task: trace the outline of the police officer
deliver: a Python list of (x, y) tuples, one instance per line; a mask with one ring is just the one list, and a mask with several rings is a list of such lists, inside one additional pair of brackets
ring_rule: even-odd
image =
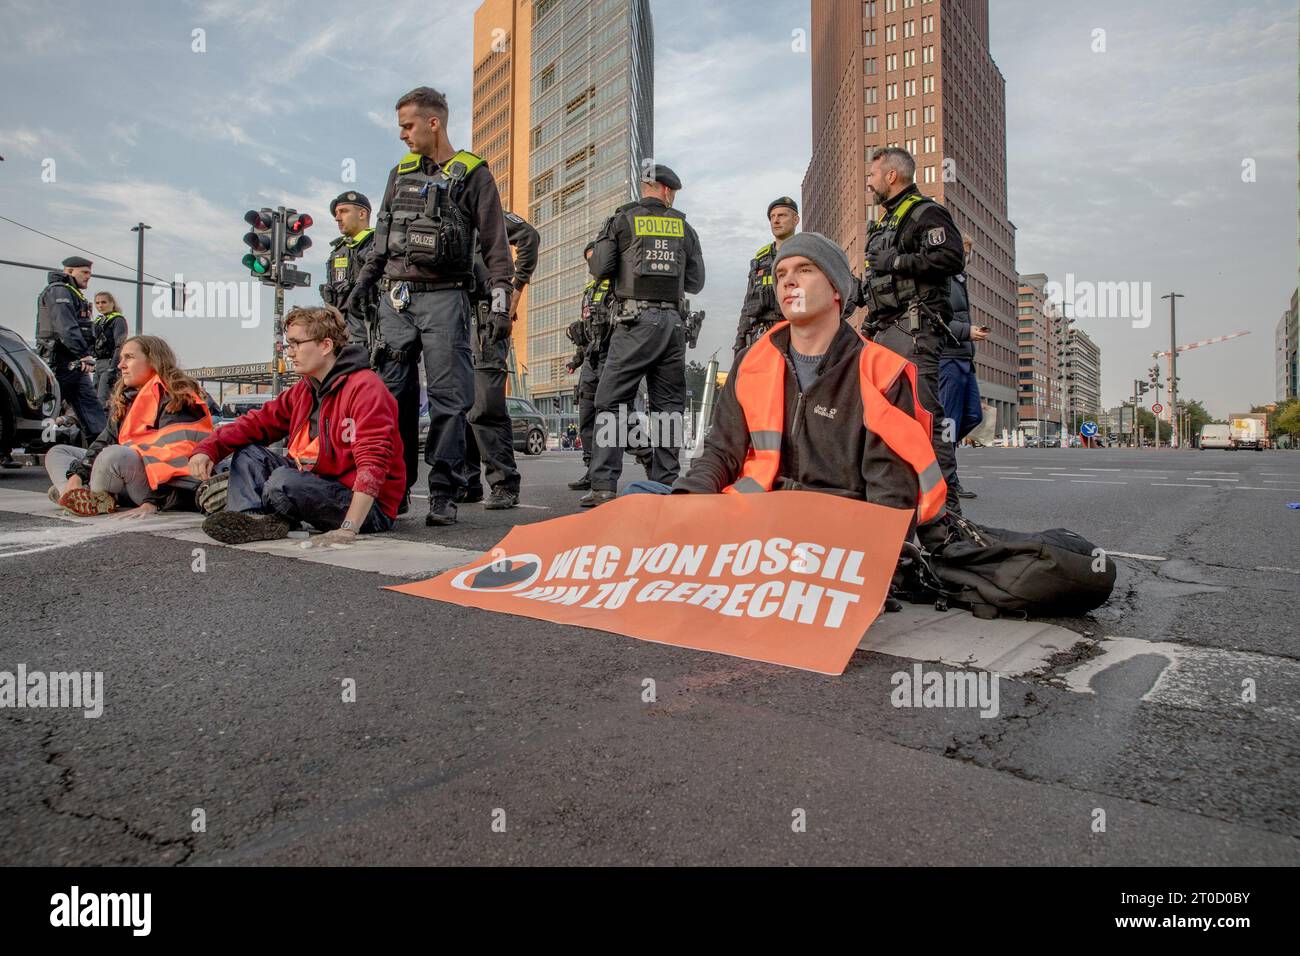
[(734, 357), (738, 358), (740, 352), (759, 338), (774, 324), (784, 320), (774, 292), (772, 268), (776, 256), (783, 242), (795, 234), (799, 221), (797, 204), (793, 198), (784, 196), (770, 202), (767, 212), (769, 223), (774, 240), (758, 250), (750, 264), (746, 292), (738, 326), (737, 336), (733, 347)]
[(129, 336), (127, 321), (119, 309), (115, 298), (110, 292), (100, 291), (95, 294), (94, 303), (98, 315), (94, 317), (94, 338), (93, 345), (95, 364), (92, 381), (99, 402), (106, 410), (112, 389), (120, 375), (118, 367), (122, 345)]
[[(698, 237), (682, 213), (671, 207), (681, 183), (676, 174), (664, 165), (650, 165), (643, 176), (640, 199), (620, 206), (596, 239), (588, 269), (595, 279), (611, 279), (619, 307), (595, 398), (597, 434), (606, 426), (627, 422), (641, 377), (646, 377), (652, 422), (661, 414), (681, 416), (686, 400), (685, 371), (686, 333), (683, 295), (697, 293), (704, 287), (705, 271)], [(616, 498), (624, 451), (621, 443), (596, 440), (593, 450), (590, 478), (591, 490), (579, 502), (586, 508)], [(659, 434), (653, 448), (649, 479), (671, 485), (679, 473), (679, 448), (670, 440), (676, 436)]]
[[(582, 445), (584, 472), (582, 477), (569, 483), (568, 487), (574, 490), (591, 490), (590, 473), (594, 437), (595, 401), (601, 370), (611, 331), (610, 314), (613, 300), (610, 279), (592, 279), (587, 282), (582, 295), (581, 318), (570, 325), (566, 334), (578, 349), (573, 360), (565, 367), (570, 371), (579, 370), (579, 380), (576, 388), (579, 414), (578, 430)], [(584, 257), (589, 264), (595, 245), (594, 240), (584, 248)]]
[(40, 354), (54, 372), (63, 398), (75, 413), (88, 443), (94, 441), (106, 426), (105, 410), (96, 395), (89, 376), (94, 368), (94, 334), (91, 305), (82, 291), (90, 282), (92, 262), (80, 256), (72, 256), (62, 261), (64, 272), (49, 272), (47, 286), (38, 300), (36, 338)]
[(962, 272), (964, 262), (960, 232), (948, 211), (939, 203), (923, 195), (914, 183), (915, 163), (913, 157), (901, 147), (886, 147), (874, 153), (867, 184), (885, 209), (880, 219), (869, 228), (866, 246), (866, 271), (861, 284), (863, 302), (870, 312), (866, 324), (874, 340), (910, 360), (918, 367), (918, 400), (932, 415), (932, 443), (948, 487), (948, 507), (955, 512), (961, 513), (956, 493), (955, 426), (947, 422), (939, 396), (939, 363), (941, 350), (954, 339), (947, 325), (952, 316), (949, 294), (950, 278)]
[[(486, 464), (490, 496), (484, 507), (488, 510), (502, 510), (515, 507), (519, 501), (520, 477), (514, 457), (513, 428), (506, 401), (507, 362), (511, 345), (510, 338), (492, 342), (485, 337), (484, 319), (491, 309), (490, 295), (486, 285), (486, 267), (480, 254), (476, 253), (475, 266), (476, 281), (472, 304), (476, 318), (472, 344), (474, 365), (474, 401), (467, 418), (468, 426), (465, 438), (466, 484), (455, 500), (473, 503), (484, 499), (481, 477), (482, 466)], [(506, 210), (505, 217), (508, 243), (514, 250), (514, 275), (508, 313), (513, 323), (521, 295), (537, 265), (540, 237), (536, 229), (520, 216)]]
[[(372, 208), (369, 200), (364, 194), (354, 191), (346, 191), (330, 202), (330, 210), (341, 235), (330, 244), (326, 270), (327, 282), (319, 287), (323, 303), (341, 309), (356, 285), (362, 268), (369, 259), (374, 247), (373, 241), (374, 231), (370, 224)], [(372, 347), (374, 327), (377, 309), (377, 296), (372, 294), (367, 300), (358, 316), (346, 315), (350, 343)]]
[[(418, 87), (405, 95), (395, 104), (401, 137), (411, 151), (390, 173), (377, 218), (373, 252), (347, 301), (347, 311), (356, 314), (373, 284), (379, 282), (379, 330), (388, 350), (380, 358), (378, 371), (399, 403), (411, 410), (409, 380), (417, 371), (409, 358), (423, 354), (431, 423), (424, 452), (429, 472), (430, 505), (426, 525), (442, 526), (456, 523), (455, 493), (465, 484), (465, 426), (474, 395), (469, 294), (473, 287), (473, 253), (477, 242), (486, 265), (490, 306), (479, 335), (492, 344), (508, 340), (511, 328), (510, 304), (513, 269), (496, 181), (480, 156), (453, 148), (447, 137), (448, 104), (443, 94), (428, 87)], [(402, 435), (403, 443), (413, 443), (409, 432)]]

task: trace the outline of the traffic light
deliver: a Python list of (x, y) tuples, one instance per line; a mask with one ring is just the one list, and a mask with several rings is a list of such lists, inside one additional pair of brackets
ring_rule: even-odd
[(286, 217), (283, 248), (281, 254), (283, 259), (291, 259), (300, 258), (313, 244), (311, 238), (306, 235), (306, 230), (314, 224), (311, 216), (307, 214), (297, 214), (295, 209), (286, 210)]
[(249, 210), (245, 215), (245, 220), (253, 229), (242, 238), (244, 242), (252, 250), (243, 257), (243, 265), (249, 269), (251, 274), (258, 277), (265, 276), (271, 271), (272, 261), (271, 253), (273, 242), (272, 236), (275, 216), (275, 212), (267, 207), (260, 210)]

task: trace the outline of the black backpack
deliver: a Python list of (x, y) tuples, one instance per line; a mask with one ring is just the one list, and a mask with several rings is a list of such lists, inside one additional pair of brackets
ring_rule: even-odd
[(1093, 610), (1110, 598), (1116, 579), (1115, 562), (1082, 536), (1061, 528), (1031, 533), (979, 526), (960, 516), (949, 514), (941, 521), (918, 529), (927, 553), (905, 551), (896, 580), (900, 596), (913, 600), (968, 607), (977, 617), (1074, 616)]

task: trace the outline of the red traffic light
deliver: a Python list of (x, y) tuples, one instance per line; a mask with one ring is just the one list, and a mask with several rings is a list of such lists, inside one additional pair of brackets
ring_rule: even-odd
[(310, 215), (304, 213), (291, 218), (287, 224), (287, 228), (290, 233), (301, 233), (311, 226), (312, 226), (314, 221)]
[(269, 209), (263, 209), (261, 210), (250, 210), (246, 212), (244, 219), (256, 230), (270, 230), (273, 224), (274, 212)]

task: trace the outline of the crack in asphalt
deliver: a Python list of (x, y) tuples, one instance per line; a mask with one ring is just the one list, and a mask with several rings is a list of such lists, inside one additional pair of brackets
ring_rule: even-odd
[(59, 761), (66, 755), (53, 747), (56, 732), (52, 729), (46, 729), (43, 734), (39, 747), (46, 755), (44, 763), (59, 770), (59, 789), (56, 794), (43, 798), (41, 802), (52, 813), (86, 821), (110, 823), (121, 827), (123, 833), (158, 850), (165, 851), (169, 848), (179, 846), (185, 851), (178, 860), (157, 860), (152, 863), (176, 866), (183, 865), (195, 851), (195, 835), (191, 834), (181, 839), (166, 839), (119, 817), (62, 808), (56, 804), (73, 793), (75, 772), (72, 767)]

